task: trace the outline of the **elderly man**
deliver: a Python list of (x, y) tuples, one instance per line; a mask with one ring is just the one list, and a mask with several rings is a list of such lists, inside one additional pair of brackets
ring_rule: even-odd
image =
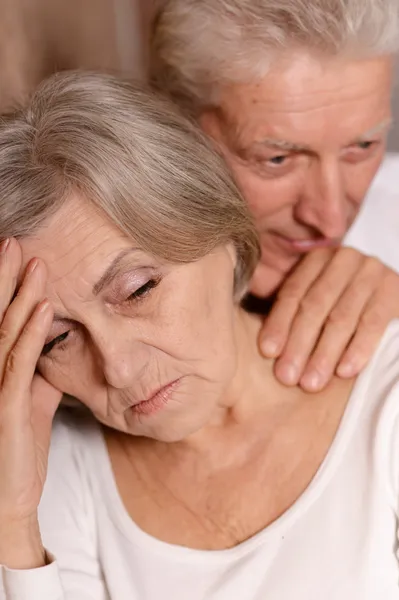
[(252, 292), (265, 297), (280, 288), (274, 308), (266, 322), (263, 342), (265, 355), (278, 357), (275, 374), (284, 382), (314, 390), (322, 388), (335, 372), (342, 377), (351, 377), (364, 366), (391, 318), (399, 317), (399, 276), (378, 260), (365, 257), (360, 252), (340, 247), (342, 243), (376, 256), (399, 272), (399, 207), (393, 203), (395, 193), (389, 188), (397, 162), (388, 160), (369, 195), (364, 211), (348, 234), (384, 156), (391, 117), (392, 64), (399, 45), (399, 5), (397, 0), (171, 0), (164, 2), (156, 20), (151, 43), (152, 78), (197, 119), (207, 134), (213, 139), (231, 167), (256, 219), (262, 246), (262, 258), (254, 278)]

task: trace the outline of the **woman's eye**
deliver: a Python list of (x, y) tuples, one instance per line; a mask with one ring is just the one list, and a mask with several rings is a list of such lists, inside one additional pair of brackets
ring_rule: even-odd
[(153, 289), (158, 285), (160, 280), (158, 279), (151, 279), (148, 281), (129, 296), (128, 301), (131, 301), (143, 298), (144, 297)]
[(66, 340), (69, 334), (69, 330), (68, 332), (63, 333), (44, 345), (42, 352), (42, 355), (46, 355), (49, 354), (54, 347), (59, 345)]

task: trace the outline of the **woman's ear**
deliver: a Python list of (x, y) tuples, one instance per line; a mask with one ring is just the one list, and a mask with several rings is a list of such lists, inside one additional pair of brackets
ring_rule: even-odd
[(233, 267), (234, 271), (236, 269), (238, 260), (237, 259), (237, 251), (234, 244), (231, 242), (226, 246), (226, 250), (231, 260)]

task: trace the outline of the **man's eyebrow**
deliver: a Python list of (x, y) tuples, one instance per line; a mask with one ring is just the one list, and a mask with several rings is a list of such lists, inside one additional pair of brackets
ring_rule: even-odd
[(137, 252), (139, 248), (128, 248), (121, 251), (112, 262), (98, 281), (94, 284), (93, 288), (93, 292), (94, 296), (99, 295), (112, 281), (119, 270), (120, 264), (127, 255)]
[(260, 145), (282, 151), (291, 151), (298, 152), (310, 149), (306, 145), (302, 145), (291, 142), (287, 140), (280, 139), (274, 138), (265, 138), (256, 143), (256, 145)]
[[(255, 141), (254, 147), (259, 145), (286, 152), (296, 152), (311, 151), (308, 146), (299, 144), (286, 140), (275, 138), (264, 138), (256, 143)], [(390, 127), (392, 123), (391, 117), (386, 119), (362, 134), (356, 139), (356, 142), (363, 141), (368, 141), (372, 137)]]
[(386, 129), (390, 128), (392, 124), (392, 120), (391, 118), (387, 118), (366, 132), (360, 135), (357, 141), (367, 141), (371, 138), (377, 134), (382, 132)]

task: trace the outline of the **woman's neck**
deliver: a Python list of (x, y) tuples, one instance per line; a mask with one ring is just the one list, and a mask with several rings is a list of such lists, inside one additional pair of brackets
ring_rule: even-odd
[(280, 384), (276, 379), (273, 372), (273, 361), (264, 358), (260, 353), (258, 347), (258, 338), (262, 322), (261, 318), (237, 308), (234, 325), (235, 329), (236, 368), (235, 373), (219, 400), (212, 416), (207, 425), (178, 444), (201, 452), (209, 446), (209, 441), (214, 447), (217, 439), (224, 443), (228, 439), (241, 438), (246, 431), (254, 431), (259, 423), (264, 433), (265, 422), (272, 424), (274, 419), (274, 414), (279, 415), (286, 410), (289, 405), (306, 394), (298, 388), (287, 388)]
[(334, 379), (325, 391), (315, 394), (310, 394), (298, 387), (287, 387), (279, 383), (274, 374), (274, 361), (264, 358), (259, 351), (258, 338), (263, 319), (238, 308), (235, 319), (235, 341), (237, 356), (237, 364), (234, 376), (220, 399), (212, 417), (206, 426), (176, 445), (206, 455), (213, 449), (212, 455), (217, 448), (255, 445), (257, 439), (262, 439), (262, 443), (278, 429), (281, 423), (291, 419), (298, 411), (316, 413), (320, 397), (320, 407), (329, 404), (330, 398), (337, 409), (339, 419), (346, 404), (353, 382)]

